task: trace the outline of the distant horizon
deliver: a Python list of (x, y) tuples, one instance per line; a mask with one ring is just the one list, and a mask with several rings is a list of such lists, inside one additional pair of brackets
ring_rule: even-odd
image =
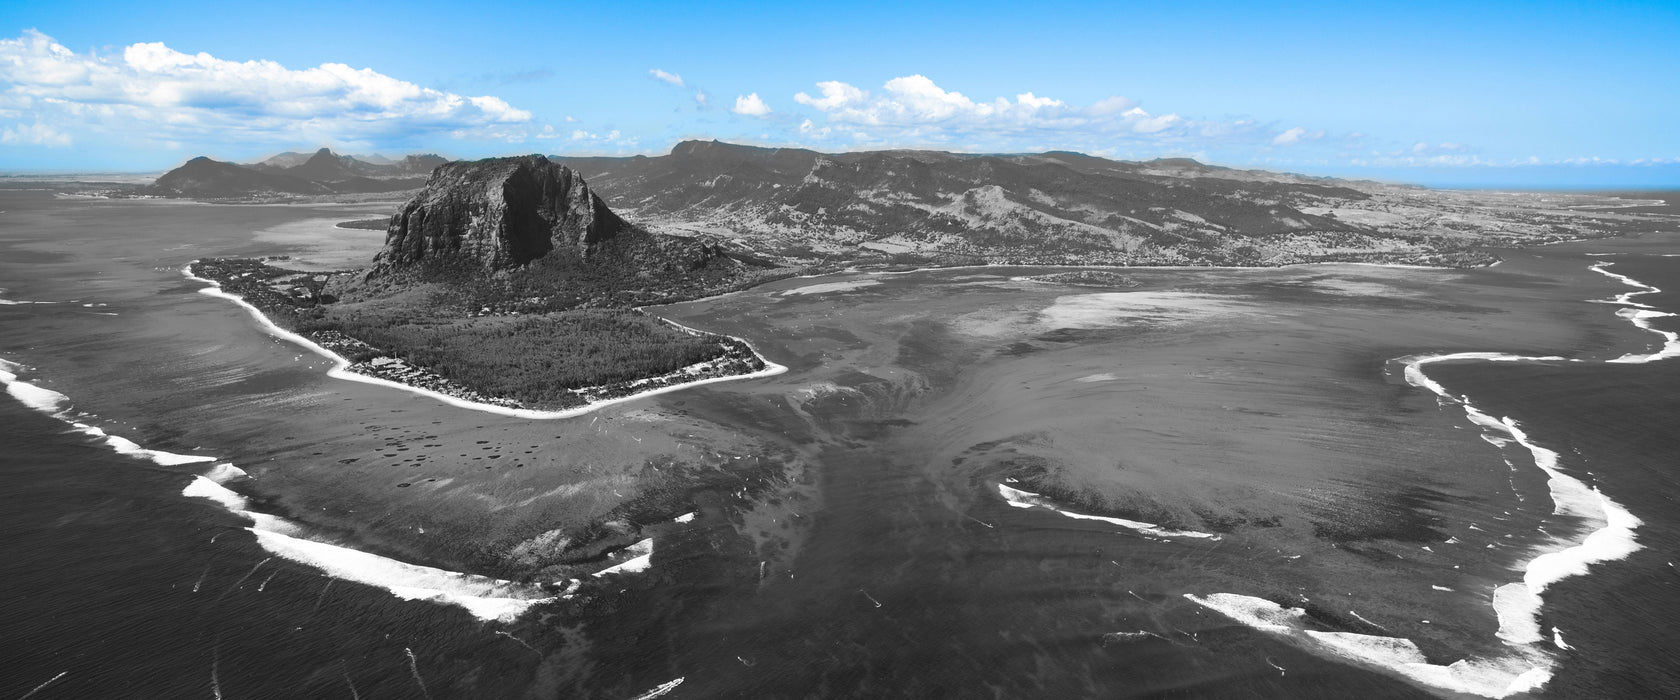
[[(137, 169), (103, 168), (46, 168), (24, 169), (0, 167), (0, 177), (129, 176), (161, 175), (199, 157), (244, 165), (253, 165), (283, 154), (312, 154), (324, 148), (339, 156), (389, 158), (394, 160), (413, 155), (437, 155), (453, 161), (538, 154), (556, 158), (605, 158), (656, 157), (667, 155), (679, 144), (688, 141), (715, 141), (729, 145), (771, 149), (782, 148), (810, 150), (822, 153), (849, 153), (896, 150), (917, 150), (979, 156), (1033, 155), (1054, 152), (1069, 152), (1116, 161), (1137, 162), (1171, 159), (1188, 159), (1204, 165), (1237, 170), (1256, 170), (1307, 177), (1355, 181), (1373, 181), (1396, 186), (1415, 186), (1437, 189), (1537, 192), (1680, 192), (1680, 166), (1618, 166), (1628, 170), (1658, 173), (1667, 179), (1630, 181), (1625, 184), (1571, 183), (1567, 176), (1573, 171), (1591, 168), (1614, 168), (1618, 165), (1592, 164), (1551, 166), (1555, 176), (1544, 182), (1533, 181), (1534, 169), (1529, 169), (1530, 182), (1501, 184), (1485, 177), (1481, 181), (1450, 178), (1451, 174), (1490, 175), (1500, 171), (1488, 170), (1466, 173), (1459, 168), (1443, 168), (1438, 171), (1449, 176), (1430, 179), (1401, 179), (1392, 173), (1371, 172), (1349, 169), (1340, 174), (1327, 174), (1303, 170), (1214, 162), (1186, 155), (1165, 155), (1141, 158), (1116, 158), (1092, 154), (1069, 148), (1052, 148), (1040, 151), (966, 151), (947, 148), (860, 148), (844, 150), (827, 150), (797, 145), (763, 145), (708, 138), (692, 137), (677, 140), (663, 150), (624, 154), (540, 153), (533, 151), (507, 152), (490, 155), (460, 157), (439, 149), (422, 149), (398, 152), (390, 151), (352, 152), (330, 146), (284, 148), (249, 158), (222, 157), (212, 152), (189, 156), (164, 167)], [(1416, 178), (1424, 171), (1418, 169), (1403, 171), (1404, 176)]]

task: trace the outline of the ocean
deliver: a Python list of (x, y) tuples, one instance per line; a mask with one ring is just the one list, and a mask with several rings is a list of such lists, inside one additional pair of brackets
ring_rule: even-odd
[[(1380, 697), (1680, 697), (1672, 618), (1680, 610), (1675, 467), (1679, 332), (1680, 242), (1668, 235), (1510, 250), (1493, 269), (1448, 271), (1342, 265), (1263, 270), (1128, 270), (1137, 288), (1087, 289), (1038, 279), (1052, 269), (983, 268), (784, 280), (740, 294), (654, 310), (683, 324), (744, 337), (789, 372), (638, 399), (571, 419), (533, 420), (465, 409), (401, 390), (332, 378), (330, 360), (267, 333), (241, 307), (205, 294), (180, 269), (197, 257), (283, 255), (312, 270), (352, 267), (378, 250), (380, 234), (331, 225), (378, 215), (386, 205), (206, 205), (0, 192), (0, 446), (0, 471), (10, 486), (0, 538), (0, 695), (11, 697)], [(615, 521), (649, 498), (683, 506), (634, 525), (638, 546), (598, 559), (599, 575), (559, 576), (542, 553), (592, 523)]]

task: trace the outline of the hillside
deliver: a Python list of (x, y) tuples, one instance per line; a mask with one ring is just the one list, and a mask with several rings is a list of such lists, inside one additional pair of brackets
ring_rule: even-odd
[(136, 191), (142, 195), (202, 199), (237, 199), (394, 192), (418, 188), (432, 169), (447, 161), (435, 155), (411, 156), (390, 164), (377, 164), (335, 154), (323, 147), (311, 156), (289, 152), (280, 154), (258, 164), (244, 165), (197, 157), (159, 177), (153, 184)]
[(333, 190), (326, 185), (288, 174), (262, 171), (204, 157), (197, 157), (159, 177), (152, 185), (140, 189), (142, 193), (157, 196), (199, 198), (231, 198), (272, 193), (301, 194), (330, 194)]
[(742, 252), (801, 261), (874, 257), (907, 261), (1135, 265), (1203, 264), (1270, 265), (1333, 260), (1387, 261), (1443, 265), (1484, 264), (1492, 259), (1476, 250), (1484, 245), (1605, 234), (1607, 230), (1566, 212), (1546, 212), (1508, 202), (1482, 207), (1433, 191), (1212, 166), (1181, 158), (1129, 163), (1068, 152), (1016, 155), (976, 155), (926, 151), (884, 151), (835, 154), (687, 140), (662, 157), (556, 158), (589, 178), (614, 208), (658, 231), (718, 236)]

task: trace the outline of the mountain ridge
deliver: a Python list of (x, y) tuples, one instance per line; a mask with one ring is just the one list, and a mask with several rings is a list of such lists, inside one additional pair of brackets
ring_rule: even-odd
[[(1615, 234), (1615, 223), (1549, 204), (1546, 199), (1480, 195), (1208, 165), (1185, 157), (1123, 162), (1067, 150), (1022, 154), (978, 154), (906, 149), (837, 153), (692, 140), (676, 143), (666, 156), (548, 157), (585, 177), (607, 206), (640, 228), (681, 238), (703, 238), (738, 259), (767, 260), (791, 269), (874, 262), (913, 264), (1182, 265), (1270, 266), (1314, 262), (1380, 262), (1455, 267), (1491, 264), (1495, 247)], [(299, 163), (300, 153), (279, 154), (271, 165), (243, 166), (196, 159), (164, 176), (141, 194), (212, 199), (283, 199), (416, 189), (425, 182), (408, 174), (432, 171), (446, 161), (434, 155), (412, 156), (383, 167), (321, 149)]]
[(378, 164), (336, 154), (327, 148), (320, 148), (312, 154), (285, 152), (254, 164), (237, 164), (199, 156), (163, 174), (150, 185), (137, 189), (138, 194), (173, 198), (230, 199), (399, 192), (419, 187), (431, 170), (448, 161), (434, 154), (412, 155), (388, 164)]
[[(1185, 158), (1127, 163), (1062, 150), (1036, 154), (971, 154), (918, 150), (871, 151), (829, 154), (806, 149), (742, 146), (714, 141), (683, 141), (664, 157), (555, 158), (585, 174), (615, 207), (659, 230), (706, 232), (722, 236), (760, 254), (806, 259), (854, 255), (1051, 264), (1267, 264), (1283, 247), (1322, 248), (1328, 239), (1361, 239), (1374, 233), (1371, 228), (1300, 210), (1299, 205), (1360, 201), (1370, 195), (1334, 182), (1209, 166)], [(1356, 247), (1378, 248), (1375, 241), (1355, 240)]]

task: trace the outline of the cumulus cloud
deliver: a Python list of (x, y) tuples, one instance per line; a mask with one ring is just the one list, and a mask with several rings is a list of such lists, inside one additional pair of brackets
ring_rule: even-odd
[[(829, 124), (852, 129), (865, 128), (884, 139), (913, 138), (926, 141), (957, 140), (971, 143), (1039, 136), (1048, 141), (1066, 142), (1071, 137), (1135, 139), (1181, 139), (1196, 124), (1176, 114), (1150, 114), (1129, 98), (1112, 96), (1083, 107), (1031, 92), (988, 100), (976, 100), (959, 92), (946, 90), (927, 77), (917, 74), (888, 80), (879, 95), (840, 81), (817, 82), (818, 97), (801, 91), (793, 97), (795, 102), (821, 112)], [(802, 126), (802, 131), (809, 133), (815, 128)]]
[(761, 117), (769, 115), (773, 110), (755, 93), (737, 97), (735, 104), (730, 110), (735, 113), (748, 116)]
[(831, 111), (857, 104), (862, 102), (866, 96), (865, 92), (851, 85), (837, 81), (827, 81), (817, 83), (822, 98), (814, 98), (803, 92), (797, 93), (794, 97), (795, 102), (807, 105), (823, 111)]
[(528, 136), (532, 115), (494, 96), (465, 96), (420, 86), (366, 69), (331, 62), (298, 71), (264, 59), (240, 62), (219, 59), (206, 53), (186, 54), (159, 43), (136, 43), (115, 54), (78, 54), (36, 30), (26, 30), (19, 38), (0, 40), (0, 120), (28, 113), (37, 119), (27, 134), (20, 127), (8, 128), (13, 137), (68, 141), (66, 134), (93, 132), (125, 134), (162, 143), (169, 141), (283, 142), (368, 141), (441, 134), (455, 138), (520, 140)]
[(684, 80), (680, 75), (655, 68), (649, 70), (649, 75), (655, 79), (677, 87), (686, 87)]
[(710, 95), (703, 90), (697, 89), (694, 94), (694, 98), (697, 104), (700, 109), (707, 109), (710, 105)]

